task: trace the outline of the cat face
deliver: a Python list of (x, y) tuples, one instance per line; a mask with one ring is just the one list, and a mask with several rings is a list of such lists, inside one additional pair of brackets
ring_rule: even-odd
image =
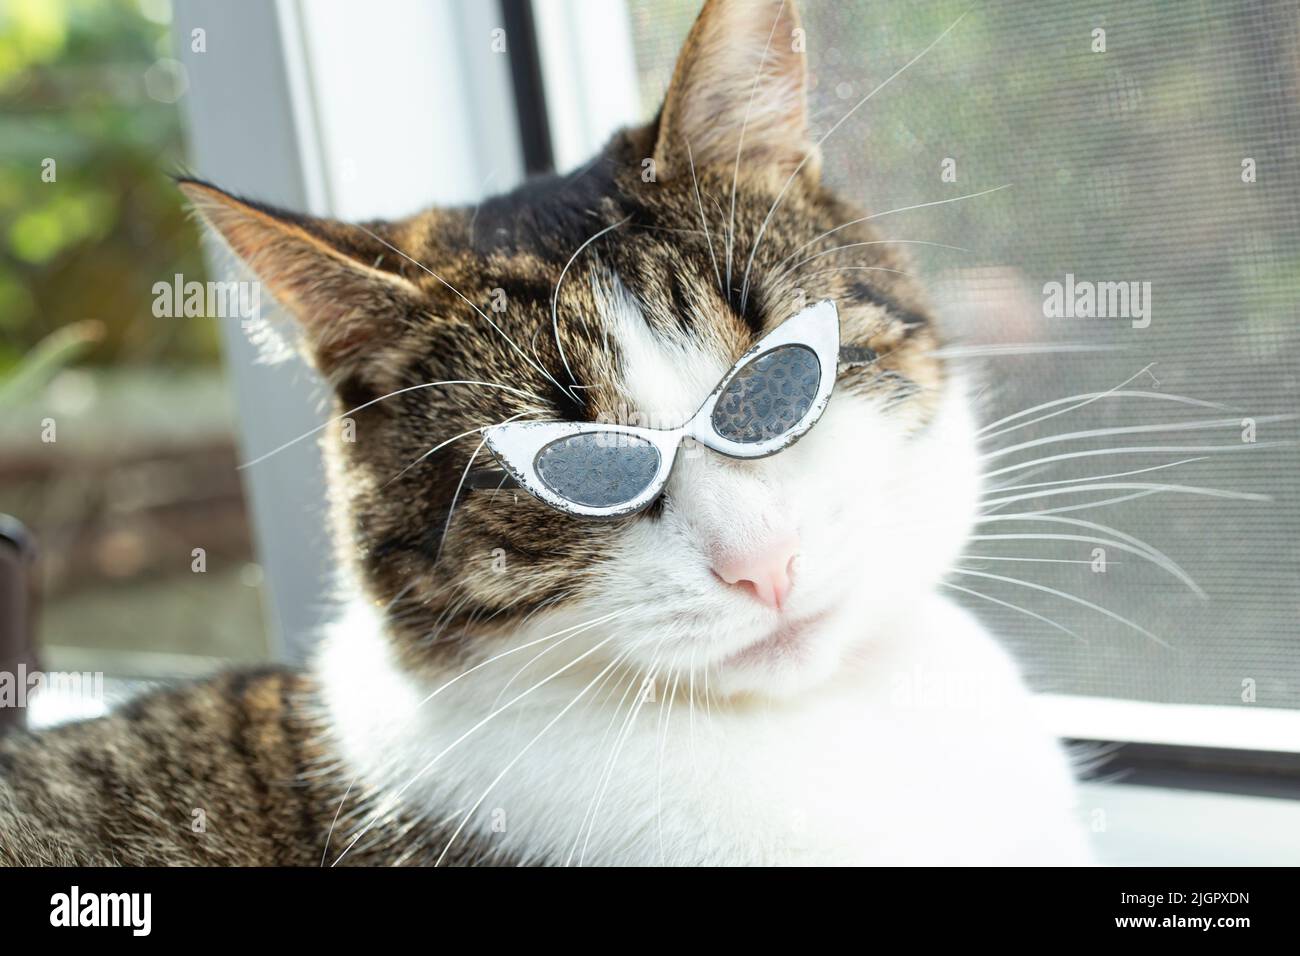
[[(325, 440), (338, 549), (372, 600), (384, 609), (403, 663), (418, 670), (563, 633), (567, 649), (555, 666), (578, 655), (708, 682), (716, 694), (794, 693), (826, 678), (879, 627), (933, 587), (957, 552), (974, 513), (973, 431), (961, 395), (938, 357), (928, 310), (897, 249), (820, 184), (818, 157), (805, 128), (804, 67), (792, 5), (754, 0), (710, 0), (685, 43), (664, 107), (650, 126), (619, 133), (595, 160), (574, 174), (535, 181), (472, 208), (428, 211), (402, 221), (350, 225), (295, 215), (237, 199), (195, 180), (181, 184), (198, 209), (303, 327), (307, 353), (334, 388), (340, 417)], [(564, 514), (509, 486), (485, 487), (477, 472), (493, 463), (481, 429), (508, 420), (593, 421), (673, 428), (690, 418), (734, 363), (756, 340), (804, 307), (825, 298), (837, 303), (843, 344), (873, 349), (877, 362), (841, 373), (824, 416), (797, 444), (767, 459), (736, 461), (699, 446), (684, 446), (663, 495), (638, 515), (603, 522)]]

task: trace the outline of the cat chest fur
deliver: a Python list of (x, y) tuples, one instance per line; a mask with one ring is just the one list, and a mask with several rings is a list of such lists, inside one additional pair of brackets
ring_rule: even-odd
[[(611, 685), (563, 710), (586, 681), (556, 679), (507, 709), (500, 707), (529, 685), (502, 690), (502, 681), (466, 678), (427, 701), (440, 684), (420, 684), (391, 665), (374, 621), (361, 609), (348, 616), (322, 653), (318, 670), (345, 771), (392, 800), (379, 805), (437, 825), (431, 859), (458, 843), (517, 862), (578, 865), (673, 864), (1073, 863), (1088, 859), (1080, 830), (1071, 817), (1071, 786), (1065, 758), (1033, 719), (1032, 704), (1010, 663), (970, 617), (936, 598), (899, 640), (864, 649), (862, 658), (816, 696), (786, 703), (689, 704), (680, 686)], [(920, 674), (933, 676), (930, 686), (949, 687), (979, 680), (987, 694), (909, 694)]]

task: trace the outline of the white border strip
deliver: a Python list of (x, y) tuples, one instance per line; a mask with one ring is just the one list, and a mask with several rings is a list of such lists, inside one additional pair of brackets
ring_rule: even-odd
[(591, 159), (617, 129), (636, 123), (641, 115), (631, 25), (625, 3), (608, 0), (532, 0), (556, 171), (568, 173)]
[(293, 125), (300, 152), (298, 165), (302, 173), (302, 187), (306, 195), (308, 208), (304, 211), (320, 216), (331, 215), (333, 204), (330, 197), (320, 130), (313, 100), (313, 86), (305, 42), (303, 18), (299, 0), (276, 0), (275, 9), (281, 37), (281, 49)]
[(1069, 738), (1298, 753), (1300, 749), (1300, 711), (1264, 707), (1254, 704), (1244, 704), (1238, 707), (1155, 703), (1120, 699), (1066, 695), (1041, 694), (1035, 696), (1044, 724), (1059, 737)]

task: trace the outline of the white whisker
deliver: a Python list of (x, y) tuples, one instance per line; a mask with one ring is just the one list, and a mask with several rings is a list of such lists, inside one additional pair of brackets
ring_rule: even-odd
[(960, 345), (944, 346), (931, 350), (928, 354), (935, 357), (957, 359), (977, 357), (994, 357), (1065, 353), (1123, 351), (1125, 347), (1119, 346), (1070, 343), (1051, 344), (1039, 343), (1009, 343), (990, 345)]
[(695, 657), (699, 645), (693, 644), (688, 669), (688, 735), (692, 766), (698, 775), (698, 767), (695, 737), (694, 702), (695, 694), (694, 686), (695, 674)]
[(781, 270), (788, 261), (808, 247), (825, 238), (850, 226), (875, 220), (892, 214), (980, 197), (1007, 188), (1013, 184), (1009, 183), (977, 192), (935, 201), (919, 203), (875, 213), (851, 220), (824, 232), (802, 244), (773, 267), (774, 272)]
[(434, 622), (434, 626), (420, 639), (428, 646), (436, 643), (453, 618), (473, 599), (473, 595), (464, 589), (460, 596), (446, 607)]
[(541, 403), (542, 399), (533, 393), (520, 389), (496, 383), (473, 380), (448, 380), (405, 387), (366, 402), (339, 415), (258, 457), (238, 466), (238, 470), (250, 467), (259, 463), (287, 448), (318, 433), (332, 424), (340, 422), (354, 414), (387, 399), (402, 394), (423, 389), (455, 385), (469, 385), (499, 389)]
[(825, 275), (851, 271), (875, 271), (901, 275), (911, 278), (920, 278), (914, 274), (901, 270), (876, 266), (843, 266), (818, 271), (799, 277), (805, 281)]
[[(1071, 407), (1013, 427), (1021, 428), (1076, 409), (1103, 398), (1112, 397), (1137, 397), (1177, 402), (1183, 404), (1225, 411), (1230, 407), (1223, 404), (1165, 393), (1139, 390), (1122, 390), (1122, 386), (1132, 380), (1132, 378), (1109, 391), (1078, 394), (1044, 403), (1003, 418), (980, 429), (978, 433), (986, 438), (991, 438), (1015, 429), (1009, 428), (987, 435), (990, 430), (1036, 412), (1074, 402), (1079, 402)], [(1152, 368), (1153, 363), (1142, 370)]]
[(348, 797), (360, 776), (353, 776), (343, 794), (327, 833), (327, 837), (322, 852), (321, 860), (319, 866), (324, 867), (332, 840), (333, 831), (334, 832), (341, 814), (343, 807)]
[(1090, 643), (1074, 631), (1036, 612), (1010, 602), (961, 586), (946, 581), (941, 583), (946, 587), (1019, 612), (1040, 621), (1085, 643)]
[[(1110, 427), (1046, 436), (989, 452), (981, 456), (981, 460), (990, 460), (1030, 448), (1059, 442), (1124, 434), (1135, 434), (1193, 430), (1224, 427), (1241, 428), (1241, 418), (1198, 420), (1189, 422)], [(1255, 423), (1260, 424), (1289, 420), (1295, 417), (1291, 415), (1256, 416)]]
[(528, 412), (521, 412), (495, 424), (475, 427), (462, 432), (438, 444), (420, 456), (385, 483), (384, 488), (400, 479), (413, 468), (429, 458), (438, 451), (460, 439), (476, 433), (480, 434), (488, 428), (507, 423), (532, 413)]
[(1200, 456), (1129, 471), (1077, 478), (1060, 479), (1052, 481), (1037, 482), (1006, 486), (999, 486), (990, 493), (1000, 494), (1013, 491), (1019, 491), (1031, 488), (1047, 487), (1086, 481), (1098, 481), (1116, 478), (1127, 477), (1166, 469), (1190, 463), (1208, 460), (1208, 456)]
[(731, 304), (732, 285), (732, 261), (734, 245), (736, 198), (739, 166), (742, 154), (744, 140), (754, 100), (775, 32), (784, 11), (784, 0), (778, 7), (762, 54), (751, 85), (751, 89), (737, 144), (736, 153), (733, 169), (733, 181), (730, 200), (730, 212), (727, 237), (727, 274), (725, 295), (728, 303)]
[[(629, 705), (628, 715), (615, 738), (615, 748), (621, 738), (628, 721), (633, 715), (637, 699), (644, 696), (639, 692), (644, 682), (638, 683), (639, 679), (646, 669), (638, 666), (632, 673), (631, 679), (618, 703), (611, 712), (611, 717), (597, 746), (597, 750), (603, 747), (629, 695), (637, 691)], [(596, 783), (582, 820), (575, 834), (575, 838), (564, 865), (569, 866), (578, 850), (579, 842), (583, 840), (583, 831), (587, 830), (589, 821), (594, 828), (596, 811), (603, 793), (603, 783), (607, 773), (612, 767), (612, 758), (597, 777)], [(587, 843), (583, 842), (583, 853)], [(588, 840), (591, 833), (588, 829)]]
[(527, 355), (504, 330), (499, 327), (486, 312), (438, 274), (394, 245), (359, 224), (356, 227), (421, 269), (434, 278), (477, 312), (511, 347), (516, 353), (559, 388), (563, 388), (546, 369)]
[(1058, 495), (1103, 490), (1139, 490), (1177, 493), (1238, 500), (1263, 501), (1271, 500), (1268, 495), (1194, 486), (1152, 483), (1126, 482), (1104, 482), (1093, 484), (1072, 486), (1014, 495), (994, 499), (983, 502), (987, 506), (991, 506)]
[[(970, 13), (973, 6), (968, 8), (928, 45), (911, 59), (863, 97), (840, 118), (814, 145), (818, 148), (862, 106), (928, 53)], [(794, 180), (817, 150), (815, 149), (808, 152), (790, 174), (767, 213), (751, 248), (742, 284), (741, 310), (746, 309), (750, 275), (756, 255), (772, 218)]]
[(507, 773), (538, 741), (555, 724), (581, 699), (599, 678), (615, 666), (618, 661), (617, 656), (594, 678), (589, 682), (552, 718), (528, 742), (502, 769), (487, 786), (479, 797), (464, 814), (436, 861), (435, 866), (440, 866), (450, 849), (472, 815)]
[(711, 236), (705, 214), (691, 149), (689, 142), (686, 143), (696, 199), (702, 224), (705, 234), (708, 248), (720, 292), (726, 297), (726, 293), (723, 287), (721, 274), (711, 240)]
[(942, 248), (955, 251), (970, 252), (967, 248), (944, 243), (921, 240), (899, 239), (883, 239), (857, 242), (834, 247), (814, 254), (803, 259), (779, 275), (776, 281), (780, 281), (807, 263), (827, 255), (855, 248), (886, 244), (914, 244)]
[(1127, 544), (1121, 541), (1083, 535), (1032, 533), (1015, 534), (973, 535), (970, 540), (975, 541), (1045, 540), (1078, 542), (1111, 547), (1144, 558), (1177, 578), (1198, 596), (1204, 599), (1207, 595), (1184, 570), (1173, 562), (1162, 558), (1138, 547)]
[(417, 708), (422, 706), (462, 679), (486, 666), (499, 660), (570, 632), (574, 632), (570, 637), (607, 621), (626, 611), (624, 610), (611, 612), (594, 619), (579, 623), (509, 649), (484, 660), (463, 671), (437, 688), (417, 704)]
[(449, 531), (450, 527), (461, 492), (478, 454), (486, 444), (487, 440), (484, 436), (468, 459), (450, 503), (443, 533), (435, 557), (435, 563), (440, 559)]
[(1093, 610), (1129, 627), (1168, 649), (1173, 649), (1170, 645), (1145, 628), (1112, 611), (1085, 599), (1061, 590), (1011, 577), (957, 567), (956, 573), (1000, 581), (1028, 588), (1057, 596)]
[(1083, 519), (1062, 517), (1054, 515), (1046, 515), (1036, 512), (982, 517), (976, 519), (976, 524), (986, 524), (1013, 521), (1038, 522), (1064, 525), (1084, 528), (1106, 534), (1146, 551), (1150, 555), (1170, 567), (1177, 567), (1176, 563), (1163, 552), (1141, 539), (1104, 524)]
[[(578, 384), (569, 365), (562, 343), (558, 328), (558, 296), (565, 277), (569, 269), (580, 254), (594, 242), (606, 234), (628, 222), (633, 217), (629, 216), (600, 230), (583, 242), (575, 251), (563, 268), (554, 288), (551, 307), (553, 334), (560, 357), (572, 385)], [(576, 400), (571, 391), (567, 388), (561, 387), (564, 392)]]
[[(535, 691), (596, 652), (614, 637), (611, 635), (593, 646), (551, 674), (519, 694), (500, 708), (495, 709), (464, 732), (438, 753), (401, 787), (390, 796), (387, 803), (395, 805), (409, 788), (419, 780), (448, 753), (496, 717)], [(376, 813), (335, 860), (330, 866), (337, 866), (348, 852), (381, 818), (381, 814)]]
[(636, 719), (645, 703), (647, 695), (644, 691), (645, 684), (656, 680), (658, 673), (657, 665), (658, 657), (657, 652), (646, 679), (638, 686), (638, 692), (614, 746), (612, 755), (607, 766), (604, 782), (600, 788), (599, 797), (592, 812), (586, 835), (578, 860), (578, 866), (582, 867), (592, 837), (594, 833), (600, 808), (602, 806), (623, 747), (630, 735)]
[[(661, 865), (666, 865), (662, 828), (662, 771), (664, 748), (668, 738), (672, 709), (680, 676), (680, 669), (673, 669), (671, 685), (661, 701), (660, 710), (663, 720), (656, 760), (656, 783), (655, 810), (657, 838)], [(667, 710), (664, 714), (665, 703)]]
[(1134, 454), (1196, 453), (1203, 455), (1225, 452), (1232, 452), (1289, 445), (1289, 442), (1272, 442), (1244, 443), (1229, 445), (1192, 445), (1188, 446), (1168, 445), (1140, 446), (1124, 446), (1065, 453), (1018, 463), (985, 473), (983, 478), (990, 479), (1006, 474), (1042, 465), (1048, 465), (1061, 461), (1082, 458)]
[[(977, 433), (987, 438), (992, 438), (1018, 429), (1023, 428), (1078, 409), (1102, 398), (1115, 394), (1126, 385), (1143, 374), (1149, 373), (1156, 363), (1152, 362), (1147, 365), (1108, 391), (1084, 397), (1074, 405), (1047, 414), (1035, 419), (1005, 428), (985, 435), (986, 429), (982, 429)], [(1163, 394), (1161, 393), (1147, 393), (1151, 394)]]
[[(1090, 565), (1095, 562), (1087, 559), (1068, 559), (1010, 556), (978, 555), (963, 555), (962, 560), (978, 560), (1012, 562)], [(1108, 565), (1118, 565), (1119, 562), (1109, 561)]]
[(518, 648), (521, 650), (569, 631), (573, 631), (562, 639), (549, 644), (543, 648), (516, 671), (505, 683), (498, 692), (491, 706), (495, 707), (519, 678), (530, 670), (537, 661), (572, 638), (589, 630), (624, 612), (621, 610), (612, 612), (587, 622), (564, 629), (538, 641), (532, 641)]
[[(1143, 490), (1124, 495), (1090, 501), (1072, 505), (1038, 509), (1034, 512), (1039, 515), (1057, 514), (1088, 510), (1139, 499), (1160, 493), (1158, 490)], [(986, 516), (999, 510), (1005, 505), (999, 505), (988, 509), (981, 514)]]

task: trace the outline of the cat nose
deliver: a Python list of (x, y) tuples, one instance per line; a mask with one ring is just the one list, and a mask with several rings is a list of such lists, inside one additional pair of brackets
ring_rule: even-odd
[(763, 604), (777, 610), (782, 608), (792, 587), (792, 567), (799, 550), (799, 538), (792, 533), (777, 537), (757, 549), (746, 553), (715, 558), (712, 564), (713, 573), (726, 584), (736, 586), (748, 591)]

